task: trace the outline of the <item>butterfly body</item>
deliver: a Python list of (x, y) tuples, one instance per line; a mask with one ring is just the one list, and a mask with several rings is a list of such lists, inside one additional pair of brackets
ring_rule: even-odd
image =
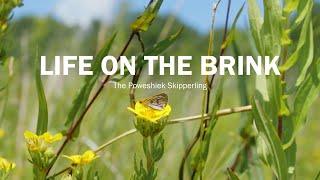
[(168, 98), (167, 94), (163, 93), (159, 94), (158, 94), (144, 99), (139, 101), (139, 102), (145, 106), (147, 106), (153, 109), (158, 110), (163, 110), (166, 106), (168, 102)]

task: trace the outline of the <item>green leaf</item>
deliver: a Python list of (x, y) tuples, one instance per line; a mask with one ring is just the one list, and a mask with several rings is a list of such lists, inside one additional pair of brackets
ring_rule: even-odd
[(305, 80), (307, 73), (314, 57), (314, 48), (313, 33), (313, 29), (312, 22), (310, 22), (309, 25), (309, 29), (308, 34), (306, 38), (307, 42), (306, 43), (306, 47), (303, 48), (299, 54), (299, 58), (301, 59), (297, 64), (299, 68), (298, 67), (298, 71), (299, 75), (295, 85), (298, 86)]
[[(158, 55), (162, 53), (172, 45), (177, 39), (180, 35), (182, 33), (183, 29), (181, 28), (178, 32), (163, 40), (155, 44), (153, 47), (146, 50), (145, 53), (140, 54), (137, 58), (136, 61), (136, 70), (145, 65), (148, 61), (146, 61), (144, 60), (144, 56), (154, 56)], [(114, 77), (113, 76), (112, 81), (118, 82), (122, 80), (128, 76), (129, 75), (130, 75), (129, 71), (127, 69), (124, 71), (124, 75), (119, 77), (120, 76)], [(119, 71), (116, 73), (119, 74)]]
[(37, 52), (36, 58), (35, 78), (36, 83), (36, 87), (38, 98), (38, 113), (37, 128), (36, 133), (39, 135), (44, 133), (47, 132), (48, 124), (48, 112), (47, 103), (43, 86), (41, 79), (40, 70), (40, 60)]
[(255, 98), (252, 103), (253, 107), (253, 109), (254, 121), (259, 133), (261, 133), (261, 134), (268, 146), (272, 158), (275, 171), (277, 178), (283, 180), (287, 180), (288, 178), (288, 171), (287, 162), (281, 141), (277, 135), (276, 131), (273, 125), (271, 120), (265, 113), (259, 101)]
[[(253, 117), (251, 112), (247, 112), (249, 113), (241, 113), (240, 118), (239, 136), (243, 139), (242, 146), (240, 152), (236, 153), (241, 157), (237, 166), (236, 171), (238, 174), (242, 174), (248, 171), (250, 164), (249, 155), (248, 151), (249, 152), (252, 146), (255, 146), (254, 141), (255, 131), (252, 125), (253, 121)], [(237, 78), (238, 94), (240, 101), (240, 105), (243, 106), (250, 104), (250, 102), (252, 95), (252, 91), (248, 91), (251, 89), (249, 85), (249, 84), (253, 84), (253, 78), (248, 76), (238, 76)], [(234, 56), (236, 57), (241, 55), (240, 48), (241, 47), (238, 47), (236, 42), (233, 42), (234, 52), (235, 52)]]
[[(230, 166), (230, 162), (233, 162), (239, 153), (240, 153), (244, 150), (246, 145), (240, 142), (237, 142), (240, 140), (237, 138), (233, 138), (232, 140), (232, 136), (228, 136), (231, 138), (229, 142), (225, 144), (225, 145), (223, 148), (223, 153), (222, 151), (220, 155), (219, 153), (219, 157), (215, 157), (215, 162), (210, 164), (210, 172), (207, 172), (205, 176), (208, 177), (212, 178), (210, 179), (215, 179), (216, 175)], [(245, 158), (248, 157), (244, 154), (241, 159), (242, 159), (245, 161), (249, 160)], [(239, 166), (243, 166), (241, 165), (245, 163), (240, 162)], [(240, 175), (243, 172), (239, 172)]]
[(272, 165), (272, 156), (269, 150), (267, 143), (263, 137), (261, 132), (260, 134), (257, 135), (256, 140), (256, 145), (257, 153), (261, 161), (266, 165), (271, 167)]
[[(194, 157), (193, 158), (193, 166), (197, 168), (197, 173), (202, 174), (204, 168), (208, 157), (211, 140), (214, 128), (217, 122), (218, 118), (217, 116), (212, 116), (210, 120), (208, 122), (208, 126), (206, 129), (202, 130), (202, 133), (200, 133), (200, 136), (203, 136), (203, 133), (206, 132), (203, 139), (199, 143), (197, 151)], [(215, 80), (215, 88), (211, 103), (213, 104), (211, 111), (211, 114), (216, 114), (216, 113), (220, 107), (222, 102), (223, 92), (224, 76), (217, 76)]]
[(320, 58), (319, 58), (315, 61), (314, 65), (315, 64), (305, 80), (299, 87), (296, 94), (294, 101), (294, 110), (291, 117), (293, 120), (296, 134), (303, 126), (305, 123), (306, 118), (310, 108), (313, 102), (315, 101), (319, 94), (320, 90)]
[(245, 4), (244, 3), (237, 13), (232, 25), (232, 27), (226, 39), (223, 44), (222, 43), (221, 49), (224, 49), (234, 40), (235, 36), (234, 38), (236, 31), (236, 24), (238, 20), (238, 19), (242, 12)]
[(255, 83), (257, 92), (259, 92), (259, 96), (260, 94), (264, 102), (266, 102), (270, 101), (269, 95), (267, 89), (267, 79), (265, 75), (260, 75), (262, 76), (256, 76), (256, 81)]
[(131, 27), (132, 31), (137, 32), (143, 31), (147, 31), (150, 26), (155, 18), (156, 18), (158, 12), (160, 8), (163, 1), (164, 0), (153, 0), (148, 6), (145, 10), (142, 15), (138, 17), (136, 21), (132, 23)]
[(320, 180), (320, 171), (319, 171), (315, 179), (316, 180)]
[[(202, 172), (205, 166), (208, 157), (211, 139), (213, 132), (215, 126), (218, 118), (219, 117), (213, 116), (212, 117), (208, 122), (208, 127), (204, 130), (202, 131), (201, 136), (203, 136), (204, 131), (205, 133), (204, 137), (200, 142), (198, 150), (194, 158), (193, 157), (194, 165), (196, 166), (198, 174), (202, 174)], [(211, 104), (212, 102), (213, 106), (212, 109), (210, 113), (212, 114), (216, 114), (221, 105), (222, 101), (223, 92), (224, 76), (218, 76), (217, 78), (216, 76), (215, 88)], [(243, 9), (244, 5), (243, 3), (243, 5), (239, 10), (233, 22), (232, 27), (226, 40), (222, 45), (221, 48), (225, 48), (234, 40), (234, 36), (236, 24), (239, 17)]]
[(262, 40), (261, 30), (262, 28), (263, 21), (258, 4), (257, 4), (256, 0), (248, 0), (248, 12), (250, 28), (251, 32), (257, 48), (258, 52), (262, 55), (264, 54), (264, 44)]
[(72, 106), (68, 114), (65, 124), (66, 128), (70, 127), (74, 121), (77, 115), (86, 107), (89, 96), (94, 86), (100, 75), (102, 70), (101, 71), (100, 65), (102, 60), (109, 52), (116, 36), (116, 33), (114, 33), (109, 41), (108, 40), (100, 51), (99, 51), (92, 64), (91, 69), (93, 71), (93, 75), (91, 76), (86, 76), (84, 84), (80, 90), (77, 94), (73, 101)]
[(263, 36), (262, 40), (264, 41), (265, 47), (264, 45), (265, 51), (262, 55), (268, 55), (273, 57), (279, 55), (280, 55), (281, 49), (281, 38), (284, 30), (283, 29), (283, 19), (281, 7), (280, 2), (280, 0), (264, 0), (264, 20), (262, 28)]
[[(302, 78), (298, 81), (301, 81), (305, 75), (306, 71), (308, 68), (313, 58), (313, 37), (311, 17), (311, 9), (309, 9), (310, 11), (304, 21), (301, 31), (297, 47), (293, 54), (286, 60), (285, 64), (284, 64), (280, 67), (280, 71), (286, 71), (298, 62), (298, 58), (299, 60), (305, 63), (299, 63), (301, 64), (305, 64), (302, 73), (299, 77)], [(299, 84), (301, 83), (296, 83)]]
[[(289, 31), (284, 30), (283, 26), (283, 22), (285, 18), (282, 15), (282, 9), (280, 4), (280, 0), (264, 0), (264, 18), (262, 26), (260, 25), (261, 21), (255, 20), (261, 15), (257, 12), (259, 8), (255, 1), (251, 0), (249, 4), (249, 20), (252, 19), (251, 22), (256, 29), (251, 28), (253, 32), (253, 36), (255, 40), (257, 48), (261, 56), (269, 56), (271, 57), (280, 56), (282, 44), (288, 44), (289, 41), (288, 34)], [(262, 93), (258, 95), (263, 97), (264, 101), (261, 101), (263, 107), (267, 114), (272, 115), (272, 119), (280, 115), (288, 114), (288, 110), (285, 105), (287, 104), (282, 101), (282, 87), (280, 78), (274, 74), (272, 74), (261, 78), (266, 81), (261, 83), (257, 80), (256, 89)], [(263, 50), (261, 47), (263, 42)], [(257, 37), (258, 32), (260, 37)], [(258, 31), (257, 27), (259, 27), (259, 31)], [(255, 15), (258, 17), (253, 17)]]
[[(285, 109), (287, 108), (282, 106), (286, 105), (284, 104), (286, 103), (281, 101), (283, 101), (282, 96), (282, 86), (280, 77), (274, 74), (270, 74), (272, 75), (267, 76), (267, 89), (270, 100), (267, 105), (267, 109), (266, 110), (267, 114), (272, 115), (270, 118), (275, 119), (280, 115), (283, 116), (281, 115), (287, 114)], [(283, 112), (280, 111), (283, 110)]]
[(228, 171), (228, 175), (230, 180), (240, 180), (240, 179), (232, 170), (228, 168), (227, 171)]
[[(215, 88), (211, 103), (213, 104), (211, 111), (212, 114), (216, 114), (216, 113), (220, 108), (222, 102), (223, 94), (223, 90), (225, 78), (224, 76), (217, 76), (215, 80)], [(217, 120), (219, 118), (216, 116), (212, 116), (210, 120), (210, 124), (207, 130), (207, 132), (205, 138), (204, 143), (208, 145), (205, 146), (205, 157), (207, 158), (209, 150), (209, 147), (211, 136)]]
[(96, 166), (92, 165), (92, 167), (91, 165), (87, 173), (86, 179), (91, 180), (98, 180), (100, 179), (99, 175), (99, 171), (98, 173)]
[[(285, 148), (285, 151), (289, 173), (289, 178), (292, 179), (295, 175), (296, 156), (297, 148), (295, 141), (295, 139), (290, 146), (290, 147)], [(283, 119), (283, 127), (282, 137), (282, 142), (287, 142), (293, 137), (294, 133), (294, 123), (291, 117), (289, 116), (284, 116)]]
[(157, 142), (154, 145), (152, 154), (153, 158), (153, 159), (155, 162), (159, 161), (162, 157), (164, 153), (164, 139), (161, 134), (156, 140), (155, 142)]
[(294, 103), (294, 115), (295, 123), (296, 127), (297, 127), (301, 126), (301, 122), (305, 119), (306, 116), (308, 111), (309, 111), (310, 107), (314, 101), (318, 96), (320, 88), (319, 84), (319, 80), (314, 79), (314, 77), (310, 76), (303, 82), (303, 83), (298, 90), (297, 93)]
[(313, 0), (302, 0), (304, 1), (299, 1), (299, 3), (297, 11), (298, 16), (295, 20), (294, 25), (294, 27), (298, 26), (301, 22), (302, 23), (305, 18), (308, 18), (306, 17), (310, 14), (310, 10), (312, 13)]
[(286, 2), (285, 6), (283, 10), (284, 10), (284, 12), (288, 13), (292, 13), (291, 12), (296, 10), (299, 4), (299, 0), (286, 0)]

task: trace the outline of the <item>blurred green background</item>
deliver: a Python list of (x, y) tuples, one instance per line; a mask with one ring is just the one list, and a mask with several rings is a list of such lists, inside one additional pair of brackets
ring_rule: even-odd
[[(7, 54), (14, 57), (13, 75), (11, 79), (0, 77), (0, 81), (5, 82), (10, 81), (7, 89), (0, 92), (0, 127), (5, 130), (5, 135), (0, 140), (0, 154), (15, 162), (17, 166), (13, 173), (12, 178), (17, 179), (30, 179), (32, 175), (32, 165), (26, 160), (28, 156), (24, 141), (23, 134), (25, 130), (35, 130), (37, 117), (37, 96), (35, 86), (34, 72), (36, 53), (47, 56), (49, 61), (56, 55), (94, 55), (113, 32), (117, 31), (118, 35), (112, 49), (111, 55), (117, 55), (128, 37), (130, 30), (130, 24), (139, 14), (130, 11), (130, 6), (122, 5), (115, 20), (107, 25), (100, 21), (94, 21), (86, 28), (67, 25), (51, 16), (21, 16), (13, 20), (7, 35)], [(133, 117), (126, 109), (129, 104), (129, 89), (114, 89), (112, 84), (108, 84), (85, 118), (81, 128), (79, 140), (71, 143), (63, 154), (80, 153), (89, 148), (95, 148), (113, 137), (134, 127), (132, 122)], [(184, 30), (180, 38), (165, 54), (174, 56), (183, 55), (190, 55), (194, 56), (192, 63), (193, 77), (177, 76), (147, 76), (143, 74), (139, 82), (203, 82), (203, 78), (199, 74), (199, 56), (207, 54), (208, 38), (208, 32), (200, 31), (170, 14), (158, 17), (149, 31), (141, 36), (147, 47), (175, 32), (183, 25)], [(240, 113), (220, 118), (215, 131), (207, 167), (205, 173), (205, 179), (215, 178), (220, 179), (225, 179), (225, 169), (232, 164), (241, 140), (238, 132), (241, 126)], [(82, 85), (84, 77), (79, 77), (76, 72), (69, 76), (42, 76), (49, 109), (49, 128), (51, 132), (57, 132), (62, 129), (73, 98)], [(297, 179), (309, 179), (315, 177), (320, 168), (320, 143), (317, 139), (320, 132), (320, 114), (319, 110), (320, 102), (319, 97), (309, 114), (309, 121), (298, 137), (297, 144)], [(99, 167), (102, 177), (107, 177), (111, 179), (127, 179), (133, 174), (133, 158), (135, 153), (142, 155), (141, 149), (142, 138), (136, 133), (113, 144), (105, 150), (99, 159), (95, 162)], [(199, 122), (190, 122), (183, 124), (179, 124), (167, 126), (163, 133), (165, 140), (165, 155), (158, 165), (159, 169), (159, 179), (177, 179), (179, 166), (185, 147), (195, 134), (198, 127)], [(202, 90), (196, 89), (183, 91), (173, 89), (145, 90), (137, 89), (137, 99), (165, 91), (169, 96), (169, 102), (173, 108), (171, 118), (176, 118), (199, 114), (201, 109)], [(237, 89), (240, 82), (238, 77), (228, 77), (224, 87), (223, 108), (241, 106), (239, 93)], [(251, 55), (256, 53), (252, 46), (248, 28), (239, 28), (236, 35), (236, 42), (240, 49), (241, 55)], [(315, 4), (313, 16), (314, 28), (314, 39), (317, 46), (320, 42), (320, 4)], [(138, 42), (134, 41), (126, 55), (138, 55), (140, 48)], [(219, 25), (216, 31), (217, 44), (221, 43), (223, 29)], [(54, 168), (58, 170), (64, 167), (68, 162), (62, 158)], [(246, 77), (249, 88), (254, 77)], [(293, 33), (292, 40), (297, 41), (298, 34)], [(226, 54), (233, 55), (232, 47)], [(266, 179), (271, 179), (270, 173), (266, 174)], [(214, 51), (217, 55), (218, 49), (218, 44)], [(319, 57), (319, 48), (316, 53)]]

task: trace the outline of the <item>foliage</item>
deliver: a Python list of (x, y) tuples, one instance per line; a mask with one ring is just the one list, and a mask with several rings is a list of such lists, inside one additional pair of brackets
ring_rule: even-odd
[[(128, 91), (112, 88), (113, 83), (124, 83), (128, 81), (159, 82), (173, 81), (182, 83), (207, 81), (211, 77), (205, 78), (197, 75), (199, 61), (192, 61), (191, 66), (195, 75), (188, 77), (155, 76), (151, 77), (145, 76), (143, 69), (146, 64), (142, 56), (154, 55), (191, 55), (197, 57), (205, 53), (208, 35), (199, 33), (171, 15), (157, 17), (160, 8), (166, 1), (152, 0), (140, 15), (124, 12), (114, 24), (107, 27), (98, 21), (94, 21), (89, 29), (85, 30), (67, 26), (52, 17), (23, 17), (11, 22), (12, 10), (22, 5), (19, 0), (0, 0), (0, 134), (0, 155), (13, 156), (17, 166), (4, 158), (0, 158), (0, 177), (26, 178), (45, 179), (139, 179), (174, 179), (177, 175), (179, 162), (182, 157), (184, 148), (189, 148), (185, 145), (194, 131), (195, 123), (188, 125), (170, 125), (199, 119), (199, 141), (195, 141), (195, 148), (191, 150), (191, 156), (186, 156), (186, 174), (193, 179), (266, 179), (276, 178), (281, 180), (319, 177), (318, 169), (310, 169), (308, 163), (312, 161), (313, 168), (320, 162), (317, 149), (319, 145), (310, 136), (318, 133), (318, 121), (307, 121), (320, 115), (317, 109), (319, 92), (320, 66), (319, 50), (315, 47), (319, 41), (319, 4), (311, 0), (300, 1), (294, 0), (263, 0), (263, 11), (256, 0), (247, 0), (246, 5), (239, 7), (230, 29), (213, 29), (210, 40), (209, 55), (226, 54), (234, 56), (247, 55), (280, 57), (281, 76), (272, 75), (243, 77), (212, 77), (213, 86), (207, 91), (192, 90), (188, 92), (165, 90), (170, 99), (170, 105), (160, 111), (145, 107), (138, 101), (128, 108), (133, 114), (125, 110), (129, 101)], [(74, 54), (85, 55), (97, 53), (92, 64), (93, 76), (81, 77), (73, 75), (69, 77), (40, 77), (39, 66), (39, 55), (53, 56), (59, 54)], [(141, 69), (141, 76), (130, 77), (129, 73), (107, 77), (101, 82), (100, 62), (107, 54), (128, 55), (137, 55), (137, 71)], [(237, 105), (250, 106), (250, 112), (236, 111), (232, 108), (226, 115), (242, 112), (239, 116), (220, 117), (219, 109), (226, 107), (233, 107)], [(249, 30), (237, 28), (236, 24), (241, 14), (247, 8)], [(24, 134), (29, 157), (27, 162), (22, 146), (23, 130), (36, 126), (36, 134), (28, 131)], [(151, 90), (138, 90), (131, 95), (139, 97), (148, 95), (155, 92)], [(136, 128), (113, 138), (116, 134), (132, 127)], [(308, 129), (302, 137), (299, 133), (306, 125)], [(171, 27), (167, 25), (170, 18), (175, 19)], [(170, 121), (177, 116), (183, 116), (182, 120)], [(128, 139), (106, 148), (125, 137)], [(200, 115), (195, 118), (187, 116), (194, 113)], [(136, 136), (127, 137), (137, 131), (141, 133)], [(134, 155), (133, 163), (126, 159)], [(59, 133), (55, 135), (49, 134), (51, 130)], [(182, 132), (185, 143), (181, 140)], [(59, 158), (60, 154), (67, 158)], [(108, 138), (112, 139), (103, 144)], [(63, 154), (75, 154), (67, 156)]]

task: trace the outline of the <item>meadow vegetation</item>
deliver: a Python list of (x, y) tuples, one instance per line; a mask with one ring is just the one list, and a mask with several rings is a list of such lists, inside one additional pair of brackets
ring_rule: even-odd
[[(320, 5), (312, 0), (299, 1), (293, 0), (264, 0), (264, 10), (260, 9), (255, 0), (247, 0), (234, 17), (229, 16), (229, 8), (225, 10), (225, 17), (215, 17), (215, 11), (219, 6), (219, 0), (213, 4), (212, 29), (208, 34), (203, 34), (188, 26), (172, 15), (158, 17), (158, 12), (165, 0), (152, 0), (143, 13), (133, 13), (127, 10), (124, 5), (114, 23), (107, 25), (99, 21), (94, 21), (88, 29), (68, 26), (52, 17), (23, 17), (11, 20), (15, 8), (23, 8), (23, 4), (18, 0), (0, 0), (0, 179), (193, 179), (316, 179), (320, 169), (320, 145), (317, 139), (320, 129), (319, 122), (320, 52), (317, 46), (320, 42)], [(202, 55), (215, 56), (227, 55), (234, 56), (280, 56), (279, 65), (281, 76), (273, 74), (266, 76), (200, 76), (200, 59)], [(48, 64), (55, 55), (96, 55), (92, 65), (93, 76), (79, 76), (75, 71), (68, 76), (40, 76), (39, 64), (41, 55), (48, 56)], [(159, 76), (157, 71), (152, 77), (147, 75), (145, 62), (141, 60), (144, 55), (160, 55), (169, 56), (190, 55), (194, 57), (191, 63), (192, 76)], [(108, 53), (117, 57), (122, 55), (137, 56), (137, 74), (133, 76), (128, 74), (109, 76), (102, 75), (99, 63)], [(114, 82), (130, 82), (134, 84), (146, 82), (206, 83), (210, 88), (185, 90), (171, 89), (150, 90), (138, 89), (114, 89)], [(157, 110), (145, 106), (138, 100), (160, 93), (168, 94), (169, 101), (164, 108)], [(237, 19), (243, 11), (248, 11), (248, 29), (237, 29)], [(215, 27), (214, 18), (223, 18), (227, 20), (224, 27)], [(231, 0), (227, 0), (228, 6), (232, 6)]]

